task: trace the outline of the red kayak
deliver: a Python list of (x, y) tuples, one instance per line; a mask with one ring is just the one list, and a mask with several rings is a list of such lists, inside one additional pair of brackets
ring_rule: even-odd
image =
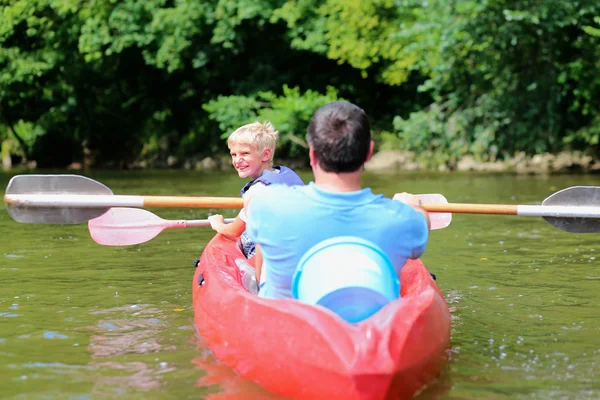
[(193, 302), (197, 330), (218, 360), (235, 370), (241, 376), (251, 379), (274, 393), (297, 399), (404, 399), (411, 398), (439, 375), (446, 360), (450, 337), (450, 313), (445, 299), (420, 260), (409, 261), (401, 271), (401, 298), (388, 304), (368, 319), (351, 325), (329, 310), (290, 299), (264, 299), (245, 291), (235, 259), (245, 259), (236, 243), (217, 234), (208, 244), (203, 252), (193, 280)]

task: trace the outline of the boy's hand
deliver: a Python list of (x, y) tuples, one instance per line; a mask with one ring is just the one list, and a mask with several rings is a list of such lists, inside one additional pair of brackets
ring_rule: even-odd
[(218, 231), (218, 230), (224, 223), (224, 218), (223, 216), (219, 214), (214, 214), (216, 215), (209, 216), (208, 219), (212, 229)]
[(246, 227), (245, 223), (238, 215), (233, 222), (229, 223), (225, 223), (223, 215), (218, 214), (214, 214), (216, 215), (209, 216), (208, 219), (212, 229), (228, 238), (232, 240), (236, 240), (244, 231)]

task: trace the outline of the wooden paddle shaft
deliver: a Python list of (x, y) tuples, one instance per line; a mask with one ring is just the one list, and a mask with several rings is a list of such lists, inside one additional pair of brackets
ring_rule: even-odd
[(243, 202), (242, 198), (212, 197), (189, 197), (167, 196), (144, 196), (143, 206), (148, 207), (170, 207), (193, 208), (243, 208)]
[(486, 204), (451, 203), (435, 204), (423, 204), (423, 206), (428, 212), (453, 213), (482, 214), (516, 215), (518, 215), (518, 205)]

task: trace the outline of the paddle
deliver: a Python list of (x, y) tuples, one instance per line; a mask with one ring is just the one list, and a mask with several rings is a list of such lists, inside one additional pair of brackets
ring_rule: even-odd
[[(439, 213), (429, 213), (430, 223), (430, 229), (433, 230), (441, 229), (445, 228), (451, 224), (452, 218), (452, 214), (439, 212)], [(443, 195), (439, 194), (417, 194), (416, 196), (425, 204), (448, 204), (447, 199)]]
[[(123, 195), (114, 195), (110, 189), (101, 183), (87, 177), (76, 175), (17, 175), (12, 178), (7, 187), (4, 198), (10, 215), (15, 221), (25, 223), (50, 224), (79, 224), (100, 216), (107, 212), (112, 207), (170, 207), (193, 208), (243, 208), (242, 198), (212, 197), (139, 196)], [(440, 229), (450, 225), (452, 215), (444, 212), (431, 216), (432, 224), (432, 229)], [(419, 195), (422, 201), (436, 203), (447, 203), (446, 198), (438, 193), (428, 195)]]
[[(156, 237), (165, 229), (178, 228), (210, 226), (208, 219), (200, 220), (166, 220), (146, 210), (135, 208), (112, 208), (101, 216), (93, 219), (88, 222), (88, 229), (93, 240), (97, 243), (102, 245), (117, 246), (123, 246), (139, 244), (146, 242)], [(234, 221), (233, 217), (232, 219), (225, 219), (226, 224)]]
[(25, 223), (50, 224), (79, 224), (102, 215), (112, 207), (170, 207), (193, 208), (243, 208), (242, 198), (206, 197), (114, 195), (110, 189), (101, 183), (87, 177), (76, 175), (17, 175), (12, 178), (7, 187), (4, 198), (9, 214), (15, 221)]
[(595, 233), (600, 232), (600, 187), (592, 186), (573, 186), (556, 192), (543, 200), (542, 205), (517, 205), (483, 204), (454, 203), (442, 204), (429, 204), (424, 206), (430, 213), (441, 212), (477, 214), (532, 216), (543, 217), (549, 224), (561, 230), (571, 233)]
[[(144, 243), (158, 236), (164, 229), (206, 226), (210, 225), (209, 220), (165, 220), (146, 210), (135, 208), (119, 208), (112, 208), (102, 216), (92, 219), (88, 223), (88, 229), (93, 240), (98, 244), (112, 246), (126, 246)], [(442, 229), (448, 226), (451, 220), (451, 214), (435, 213), (431, 219), (431, 229)], [(443, 195), (419, 195), (419, 197), (435, 200), (442, 201)], [(234, 218), (224, 220), (227, 223), (233, 222)]]
[[(242, 208), (242, 198), (204, 197), (143, 196), (114, 195), (111, 190), (102, 184), (86, 177), (74, 175), (19, 175), (12, 178), (6, 190), (5, 199), (9, 213), (15, 221), (29, 223), (55, 223), (66, 224), (81, 223), (104, 214), (111, 207), (171, 207), (194, 208)], [(565, 231), (575, 233), (600, 232), (600, 187), (574, 186), (557, 192), (545, 199), (541, 205), (463, 204), (459, 203), (423, 204), (424, 208), (431, 213), (453, 213), (531, 216), (540, 216), (553, 226)]]

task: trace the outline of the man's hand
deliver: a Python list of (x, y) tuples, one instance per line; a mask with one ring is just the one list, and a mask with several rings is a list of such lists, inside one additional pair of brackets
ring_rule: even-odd
[(397, 193), (393, 196), (393, 200), (401, 201), (401, 202), (405, 203), (414, 207), (422, 207), (422, 203), (420, 199), (416, 196), (412, 194), (405, 192), (400, 192), (402, 193)]
[(416, 196), (412, 194), (405, 192), (400, 192), (402, 193), (397, 193), (393, 196), (393, 200), (399, 201), (404, 203), (412, 207), (418, 212), (422, 213), (425, 217), (428, 225), (428, 229), (431, 229), (431, 223), (430, 218), (428, 212), (424, 209), (422, 205), (422, 201)]

